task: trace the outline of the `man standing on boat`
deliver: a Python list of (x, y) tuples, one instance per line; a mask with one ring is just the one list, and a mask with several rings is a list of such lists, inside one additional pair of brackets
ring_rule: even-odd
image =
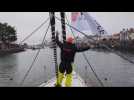
[(65, 85), (66, 87), (70, 87), (72, 83), (72, 75), (73, 67), (72, 67), (74, 60), (76, 52), (82, 52), (87, 50), (91, 48), (90, 47), (88, 44), (86, 46), (78, 48), (75, 43), (74, 40), (74, 38), (72, 37), (68, 37), (65, 43), (60, 42), (59, 39), (59, 34), (60, 33), (56, 32), (56, 42), (59, 47), (60, 47), (61, 51), (60, 58), (61, 56), (61, 62), (59, 66), (58, 78), (57, 79), (56, 85), (57, 87), (61, 87), (62, 81), (64, 77), (64, 73), (66, 73), (66, 78)]

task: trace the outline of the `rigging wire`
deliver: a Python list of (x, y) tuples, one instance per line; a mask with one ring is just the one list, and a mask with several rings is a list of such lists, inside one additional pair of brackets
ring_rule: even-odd
[[(82, 53), (84, 58), (87, 62), (89, 66), (94, 74), (96, 78), (102, 87), (104, 87), (104, 85), (102, 81), (100, 79), (95, 71), (95, 70), (91, 64), (90, 64), (89, 60), (88, 60), (86, 55), (84, 54), (86, 53)], [(70, 28), (71, 32), (73, 35), (76, 41), (76, 38), (73, 31), (71, 27)], [(67, 22), (69, 25), (69, 22), (67, 18), (67, 15), (66, 17)]]
[[(124, 55), (118, 52), (117, 52), (111, 48), (105, 45), (106, 44), (100, 44), (99, 42), (100, 45), (104, 47), (108, 50), (114, 53), (122, 58), (127, 61), (133, 64), (134, 64), (134, 61), (131, 60)], [(67, 23), (65, 23), (66, 25), (77, 31), (83, 35), (88, 39), (90, 39), (94, 41), (97, 41), (91, 37), (90, 37), (83, 32), (82, 32), (78, 29)], [(61, 19), (55, 16), (57, 20), (61, 21)]]
[(98, 77), (97, 73), (96, 73), (94, 68), (93, 67), (90, 63), (86, 55), (84, 54), (86, 53), (82, 53), (83, 55), (83, 56), (87, 62), (95, 76), (99, 82), (102, 87), (104, 87), (104, 85), (100, 78)]
[[(22, 86), (25, 80), (29, 74), (32, 68), (36, 61), (41, 50), (42, 49), (39, 49), (34, 58), (31, 65), (30, 66), (23, 79), (20, 84)], [(51, 24), (49, 24), (43, 39), (42, 42), (43, 43), (48, 32), (50, 25)]]
[(45, 24), (46, 24), (49, 19), (49, 17), (42, 23), (34, 30), (27, 36), (18, 44), (21, 44), (29, 38), (35, 33)]

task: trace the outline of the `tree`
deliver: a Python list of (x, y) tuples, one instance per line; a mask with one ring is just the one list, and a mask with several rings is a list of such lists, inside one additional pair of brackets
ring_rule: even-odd
[(15, 28), (11, 26), (6, 23), (0, 23), (0, 41), (4, 43), (8, 43), (13, 42), (17, 40), (17, 34)]

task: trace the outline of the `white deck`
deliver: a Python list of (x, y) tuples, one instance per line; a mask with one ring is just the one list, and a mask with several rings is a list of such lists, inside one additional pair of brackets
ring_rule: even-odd
[[(73, 71), (73, 76), (72, 87), (87, 87), (87, 86), (84, 81), (83, 79), (82, 81), (82, 78), (74, 72)], [(40, 87), (54, 87), (54, 85), (56, 82), (56, 77), (53, 78), (46, 83), (41, 84)], [(65, 77), (63, 80), (62, 87), (65, 87)]]

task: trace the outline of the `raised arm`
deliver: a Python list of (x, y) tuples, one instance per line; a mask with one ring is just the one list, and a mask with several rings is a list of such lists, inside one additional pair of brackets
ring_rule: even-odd
[(76, 52), (82, 52), (86, 51), (90, 49), (90, 46), (88, 45), (84, 45), (86, 46), (77, 47), (76, 45)]

